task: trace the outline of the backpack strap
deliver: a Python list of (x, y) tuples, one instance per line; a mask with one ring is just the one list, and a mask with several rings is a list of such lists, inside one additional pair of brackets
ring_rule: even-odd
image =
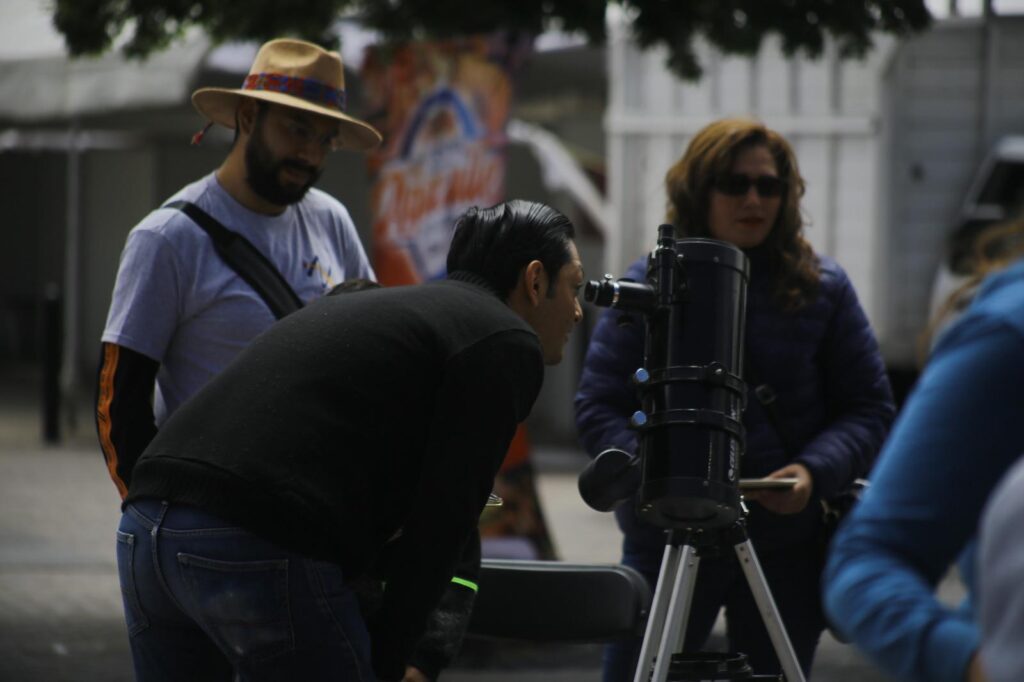
[(184, 213), (211, 237), (215, 249), (224, 262), (252, 287), (268, 306), (276, 318), (280, 319), (302, 307), (302, 301), (272, 263), (249, 241), (241, 235), (227, 228), (213, 217), (191, 202), (180, 200), (168, 203), (163, 207), (177, 209)]

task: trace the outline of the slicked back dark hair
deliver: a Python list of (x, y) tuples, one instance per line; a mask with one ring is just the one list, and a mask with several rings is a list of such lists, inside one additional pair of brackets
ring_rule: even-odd
[(573, 224), (563, 215), (545, 204), (521, 200), (513, 200), (485, 209), (471, 208), (457, 221), (447, 260), (447, 272), (466, 271), (482, 277), (506, 300), (515, 286), (520, 272), (532, 260), (541, 261), (551, 284), (548, 291), (550, 297), (554, 295), (554, 285), (561, 269), (570, 259), (568, 244), (575, 236)]

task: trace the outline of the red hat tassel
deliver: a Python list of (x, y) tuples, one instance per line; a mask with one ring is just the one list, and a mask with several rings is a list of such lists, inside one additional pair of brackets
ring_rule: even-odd
[(210, 128), (213, 124), (212, 121), (205, 125), (202, 129), (193, 135), (191, 139), (191, 145), (195, 146), (199, 144), (203, 138), (205, 134)]

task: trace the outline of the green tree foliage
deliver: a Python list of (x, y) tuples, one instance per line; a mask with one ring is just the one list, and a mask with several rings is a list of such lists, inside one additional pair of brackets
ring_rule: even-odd
[(820, 55), (827, 36), (834, 37), (843, 56), (862, 56), (872, 45), (872, 34), (879, 32), (903, 35), (927, 26), (931, 18), (923, 0), (609, 0), (292, 0), (56, 0), (54, 23), (65, 39), (72, 56), (102, 53), (127, 29), (123, 52), (131, 57), (143, 57), (166, 46), (191, 26), (201, 26), (216, 40), (262, 40), (289, 35), (336, 47), (337, 38), (331, 28), (339, 17), (355, 17), (393, 41), (504, 30), (536, 34), (548, 27), (584, 34), (591, 43), (601, 44), (606, 36), (605, 11), (609, 4), (618, 4), (631, 22), (634, 35), (642, 47), (667, 47), (669, 68), (686, 79), (698, 78), (702, 71), (693, 49), (694, 38), (702, 36), (728, 54), (755, 55), (766, 33), (778, 32), (787, 55), (802, 51), (813, 57)]

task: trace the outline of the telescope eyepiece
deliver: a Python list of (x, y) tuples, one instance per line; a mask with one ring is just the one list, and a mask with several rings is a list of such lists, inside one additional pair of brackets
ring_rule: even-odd
[(591, 280), (585, 284), (584, 293), (585, 300), (601, 307), (610, 307), (614, 306), (618, 299), (618, 283), (613, 279), (611, 275), (606, 275), (601, 281)]
[(658, 304), (654, 288), (648, 284), (638, 283), (629, 279), (621, 279), (615, 280), (612, 275), (605, 275), (601, 281), (588, 281), (584, 288), (584, 299), (598, 306), (609, 307), (646, 313), (654, 310)]

